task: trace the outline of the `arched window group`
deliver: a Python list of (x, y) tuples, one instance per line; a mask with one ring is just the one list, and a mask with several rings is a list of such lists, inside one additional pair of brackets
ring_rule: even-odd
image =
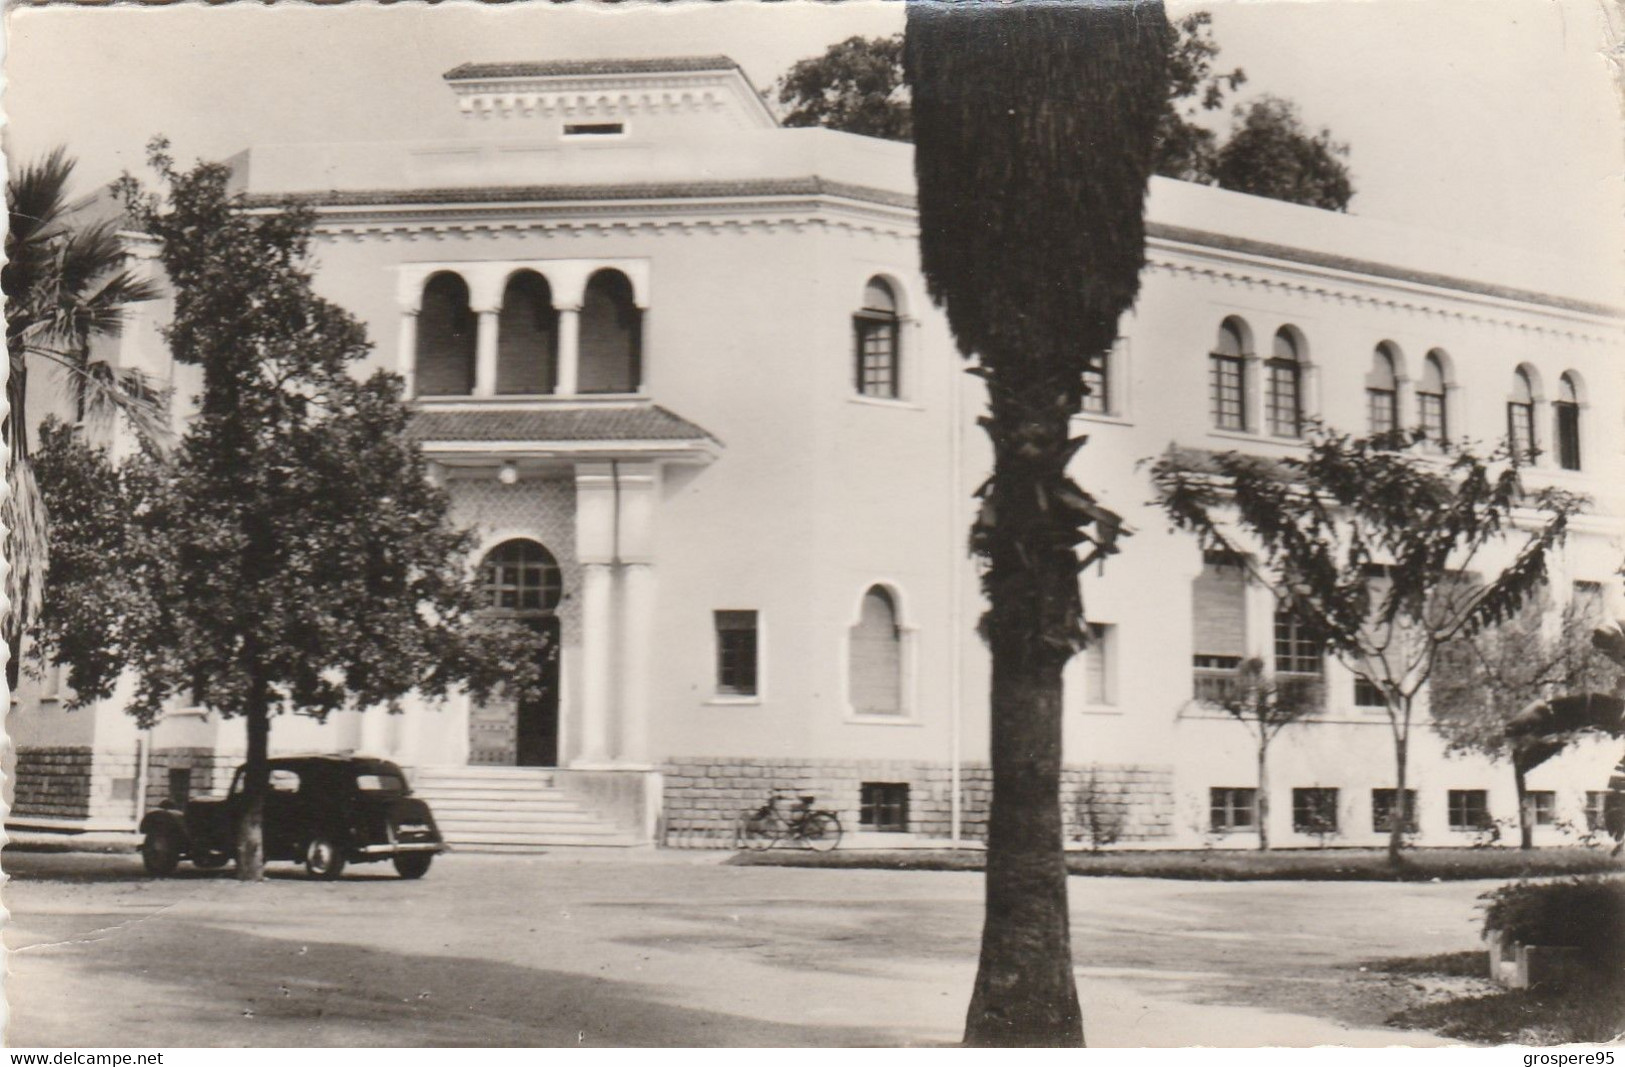
[(510, 275), (503, 288), (500, 306), (485, 313), (471, 307), (469, 285), (454, 271), (437, 272), (426, 281), (417, 318), (414, 364), (415, 391), (420, 396), (595, 394), (636, 393), (642, 386), (642, 316), (631, 281), (620, 270), (600, 269), (587, 280), (580, 309), (556, 306), (557, 295), (541, 272), (525, 269)]

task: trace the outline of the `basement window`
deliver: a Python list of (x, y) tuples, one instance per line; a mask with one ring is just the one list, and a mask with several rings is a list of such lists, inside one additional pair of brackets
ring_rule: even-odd
[(568, 123), (563, 126), (563, 135), (567, 137), (602, 136), (624, 135), (625, 129), (624, 123), (618, 122), (605, 122), (603, 123)]
[(865, 782), (861, 784), (860, 826), (869, 831), (904, 833), (908, 832), (909, 815), (908, 811), (909, 787), (906, 783)]

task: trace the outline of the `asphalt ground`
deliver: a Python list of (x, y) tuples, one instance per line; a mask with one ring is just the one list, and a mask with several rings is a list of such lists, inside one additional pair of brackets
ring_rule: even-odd
[[(665, 852), (441, 857), (423, 881), (400, 881), (388, 865), (352, 867), (340, 881), (320, 883), (281, 863), (262, 884), (239, 884), (228, 870), (149, 879), (134, 856), (5, 853), (11, 1047), (390, 1046), (843, 1046), (952, 1045), (959, 1039), (975, 969), (982, 910), (980, 873), (733, 867), (711, 854)], [(1093, 877), (1070, 882), (1074, 949), (1088, 1041), (1095, 1046), (1421, 1045), (1443, 1043), (1431, 1035), (1385, 1028), (1382, 1021), (1401, 1007), (1446, 992), (1365, 966), (1376, 960), (1478, 949), (1475, 898), (1496, 883), (1193, 882)]]

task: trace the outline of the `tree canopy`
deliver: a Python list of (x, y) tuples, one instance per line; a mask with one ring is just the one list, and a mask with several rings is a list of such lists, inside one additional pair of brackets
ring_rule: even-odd
[[(1291, 102), (1267, 95), (1233, 110), (1233, 129), (1224, 140), (1202, 116), (1218, 111), (1247, 78), (1242, 68), (1219, 69), (1210, 13), (1198, 10), (1179, 19), (1168, 39), (1165, 61), (1166, 92), (1156, 131), (1154, 174), (1332, 210), (1345, 211), (1355, 191), (1345, 161), (1349, 147), (1333, 140), (1328, 130), (1309, 133)], [(913, 139), (913, 106), (902, 71), (902, 37), (854, 37), (830, 46), (824, 54), (798, 61), (776, 82), (769, 95), (779, 103), (784, 126), (821, 126), (902, 142)]]
[[(1503, 452), (1485, 458), (1459, 447), (1442, 463), (1419, 433), (1357, 438), (1312, 426), (1304, 453), (1281, 458), (1171, 450), (1151, 468), (1158, 501), (1176, 528), (1196, 533), (1204, 545), (1234, 554), (1356, 674), (1381, 695), (1395, 741), (1397, 794), (1403, 804), (1408, 746), (1415, 705), (1450, 642), (1514, 617), (1546, 579), (1549, 554), (1565, 539), (1570, 518), (1585, 507), (1585, 499), (1552, 487), (1530, 492)], [(1389, 852), (1398, 863), (1403, 817), (1394, 819)]]

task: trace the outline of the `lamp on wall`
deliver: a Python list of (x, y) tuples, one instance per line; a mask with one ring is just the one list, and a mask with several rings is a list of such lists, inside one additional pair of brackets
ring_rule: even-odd
[(515, 485), (519, 479), (519, 473), (515, 464), (510, 461), (504, 461), (498, 469), (498, 481), (504, 485)]

